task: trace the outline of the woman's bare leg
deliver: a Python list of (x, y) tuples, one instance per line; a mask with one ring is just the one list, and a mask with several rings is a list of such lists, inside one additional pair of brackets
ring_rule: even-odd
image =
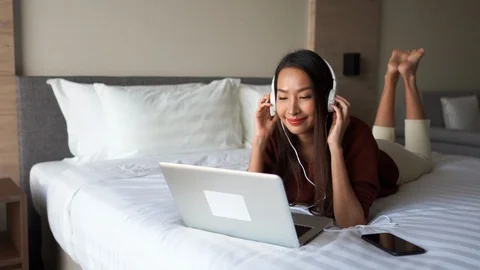
[(416, 82), (416, 73), (419, 62), (424, 54), (424, 49), (417, 49), (409, 52), (407, 59), (398, 65), (398, 70), (405, 84), (405, 91), (406, 113), (406, 119), (411, 119), (416, 120), (425, 119), (425, 114), (423, 104), (421, 100), (419, 91)]
[[(416, 82), (416, 72), (420, 61), (424, 54), (424, 49), (416, 49), (409, 53), (407, 60), (401, 63), (398, 69), (404, 81), (405, 85), (406, 118), (405, 121), (405, 148), (410, 151), (417, 154), (426, 160), (424, 167), (426, 171), (432, 167), (430, 162), (431, 154), (430, 129), (428, 118), (426, 119), (424, 108)], [(416, 166), (420, 166), (418, 163)]]
[(394, 88), (388, 88), (386, 79), (386, 86), (380, 104), (376, 125), (384, 125), (384, 127), (374, 127), (377, 131), (377, 138), (391, 138), (384, 140), (377, 140), (380, 149), (385, 152), (394, 160), (399, 172), (399, 176), (397, 184), (400, 185), (410, 182), (429, 172), (433, 167), (430, 157), (431, 152), (429, 134), (429, 121), (425, 118), (425, 114), (416, 83), (416, 72), (418, 64), (424, 53), (423, 49), (403, 53), (405, 59), (401, 60), (398, 66), (398, 73), (405, 82), (406, 93), (405, 148), (398, 144), (389, 142), (394, 138), (394, 130), (393, 125), (389, 129), (387, 125), (393, 124), (394, 114), (394, 104), (393, 102)]
[(382, 127), (395, 127), (395, 116), (394, 112), (395, 106), (395, 99), (396, 85), (399, 79), (400, 74), (398, 68), (400, 64), (405, 61), (408, 55), (405, 51), (395, 49), (392, 53), (391, 57), (388, 63), (387, 71), (385, 75), (384, 86), (378, 108), (374, 125)]

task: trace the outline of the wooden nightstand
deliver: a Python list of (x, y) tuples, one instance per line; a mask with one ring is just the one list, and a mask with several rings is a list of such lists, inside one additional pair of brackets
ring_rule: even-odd
[(28, 260), (28, 246), (27, 213), (27, 202), (25, 193), (9, 178), (0, 178), (0, 203), (6, 204), (6, 210), (7, 232), (0, 232), (0, 270), (14, 270), (18, 269), (27, 270), (29, 269)]

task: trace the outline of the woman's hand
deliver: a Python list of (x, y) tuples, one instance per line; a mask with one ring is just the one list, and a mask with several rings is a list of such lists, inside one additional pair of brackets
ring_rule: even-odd
[(327, 142), (330, 148), (342, 148), (342, 143), (343, 137), (348, 126), (350, 121), (350, 103), (344, 98), (338, 95), (335, 98), (336, 104), (331, 105), (334, 110), (333, 121), (328, 135)]
[(260, 99), (258, 106), (255, 116), (255, 122), (254, 137), (258, 139), (265, 139), (270, 135), (273, 130), (274, 125), (278, 118), (277, 113), (273, 118), (270, 114), (270, 108), (272, 105), (270, 102), (270, 94), (266, 94)]
[(252, 149), (248, 171), (260, 173), (264, 172), (264, 157), (268, 139), (274, 128), (276, 122), (278, 118), (277, 113), (273, 118), (270, 114), (270, 108), (272, 105), (270, 102), (270, 94), (265, 94), (261, 99), (258, 104), (257, 110), (255, 114), (254, 125), (254, 137), (252, 143)]

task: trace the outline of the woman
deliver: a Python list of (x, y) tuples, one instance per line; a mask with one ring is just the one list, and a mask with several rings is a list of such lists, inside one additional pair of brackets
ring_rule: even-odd
[[(265, 95), (259, 103), (255, 121), (255, 133), (249, 167), (248, 171), (278, 174), (283, 179), (288, 200), (292, 204), (307, 204), (313, 212), (334, 218), (338, 226), (344, 228), (367, 223), (370, 207), (376, 198), (391, 195), (397, 191), (399, 185), (413, 180), (431, 170), (429, 132), (429, 122), (425, 117), (416, 84), (416, 71), (418, 63), (424, 52), (422, 48), (411, 52), (395, 50), (392, 54), (385, 77), (385, 85), (372, 132), (368, 125), (357, 118), (349, 115), (350, 102), (338, 94), (335, 99), (336, 104), (332, 105), (333, 113), (328, 112), (326, 99), (333, 83), (333, 78), (327, 63), (313, 51), (302, 50), (287, 54), (281, 61), (276, 69), (273, 84), (276, 103), (276, 114), (271, 118), (269, 95)], [(394, 120), (394, 100), (396, 83), (401, 76), (404, 80), (406, 88), (406, 143), (405, 148), (395, 143)]]

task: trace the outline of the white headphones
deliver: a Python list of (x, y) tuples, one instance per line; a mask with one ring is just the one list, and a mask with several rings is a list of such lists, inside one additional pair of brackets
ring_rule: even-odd
[[(336, 92), (336, 77), (334, 72), (332, 68), (329, 63), (325, 60), (323, 61), (326, 63), (330, 70), (333, 80), (332, 90), (331, 88), (330, 90), (327, 99), (327, 106), (328, 112), (333, 112), (333, 109), (329, 105), (334, 104), (335, 100)], [(270, 102), (273, 106), (270, 106), (270, 112), (271, 116), (274, 116), (276, 111), (276, 102), (274, 82), (275, 82), (275, 77), (274, 75), (271, 85)], [(304, 168), (300, 160), (298, 153), (290, 140), (283, 124), (284, 123), (280, 121), (284, 132), (286, 137), (294, 151), (296, 155), (298, 162), (301, 167), (308, 182), (314, 186), (316, 186), (308, 177)], [(325, 194), (323, 199), (327, 198)]]

